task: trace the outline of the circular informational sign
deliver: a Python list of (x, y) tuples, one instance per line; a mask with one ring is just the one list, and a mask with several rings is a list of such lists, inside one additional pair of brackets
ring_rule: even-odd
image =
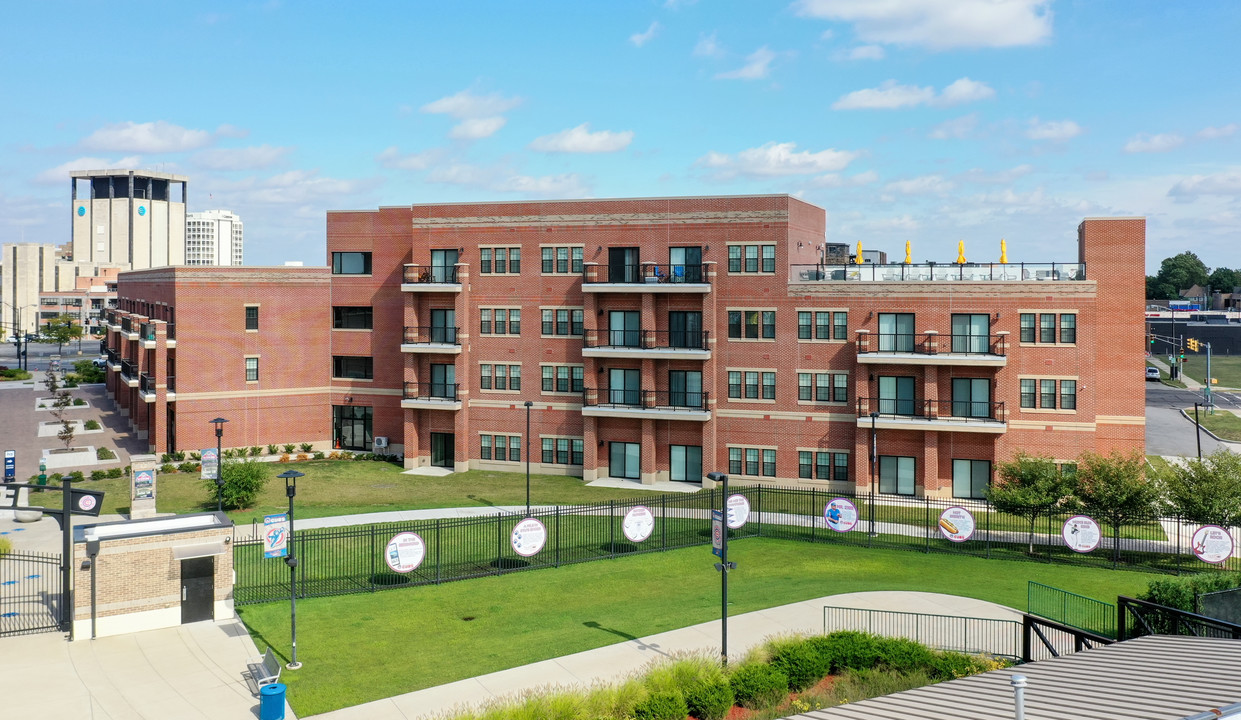
[(824, 515), (827, 526), (836, 532), (845, 533), (853, 529), (858, 524), (858, 509), (850, 500), (840, 497), (831, 499), (825, 506)]
[(1192, 536), (1191, 545), (1194, 555), (1204, 562), (1216, 564), (1224, 562), (1233, 554), (1234, 542), (1227, 530), (1219, 526), (1213, 525), (1203, 525)]
[(938, 523), (941, 533), (949, 540), (953, 542), (965, 542), (973, 535), (975, 528), (975, 522), (971, 513), (963, 507), (955, 506), (946, 509), (940, 516)]
[(97, 503), (95, 496), (91, 495), (81, 495), (78, 500), (78, 506), (80, 510), (88, 512), (94, 509)]
[(146, 207), (140, 205), (138, 208), (138, 214), (143, 217), (146, 213)]
[(83, 206), (79, 206), (77, 210), (77, 213), (79, 217), (80, 217), (84, 216), (86, 212), (86, 208)]
[(418, 534), (411, 532), (405, 532), (394, 535), (387, 545), (385, 553), (385, 561), (392, 570), (399, 573), (409, 573), (416, 569), (424, 560), (426, 553), (426, 547), (424, 541)]
[(726, 524), (731, 529), (739, 529), (747, 523), (750, 512), (750, 504), (748, 500), (745, 496), (739, 494), (735, 494), (728, 497), (726, 504), (727, 508), (727, 519)]
[(622, 529), (625, 536), (631, 542), (642, 542), (652, 534), (654, 525), (654, 516), (646, 506), (636, 506), (627, 512), (622, 523)]
[(1099, 526), (1092, 518), (1082, 515), (1078, 515), (1067, 519), (1062, 528), (1062, 536), (1066, 545), (1075, 552), (1088, 553), (1097, 548), (1100, 542), (1101, 534)]
[(529, 557), (535, 555), (543, 549), (547, 539), (547, 529), (539, 520), (532, 518), (526, 518), (519, 522), (514, 528), (511, 535), (511, 544), (514, 551), (522, 557)]

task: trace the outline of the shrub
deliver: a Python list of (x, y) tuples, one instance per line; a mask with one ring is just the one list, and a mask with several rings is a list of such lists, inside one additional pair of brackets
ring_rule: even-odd
[[(226, 509), (244, 509), (252, 506), (269, 479), (269, 474), (264, 464), (253, 460), (239, 460), (221, 464), (221, 476), (224, 482), (221, 494), (223, 504)], [(208, 494), (209, 501), (214, 501), (217, 493), (217, 485), (214, 479), (202, 480), (202, 487)]]
[(720, 677), (718, 678), (702, 678), (694, 680), (687, 685), (684, 692), (685, 701), (689, 714), (700, 720), (723, 720), (728, 714), (735, 701), (734, 693), (727, 679)]
[(163, 453), (160, 457), (160, 462), (165, 464), (170, 462), (172, 458), (168, 453)]
[(290, 443), (283, 445), (283, 452), (287, 454), (292, 454), (296, 448), (295, 444)]
[(84, 423), (84, 430), (97, 430), (101, 428), (100, 423), (96, 420), (92, 419), (88, 420)]
[(6, 538), (0, 538), (0, 556), (4, 556), (10, 552), (12, 548), (11, 541)]
[(635, 720), (684, 720), (688, 714), (687, 706), (684, 698), (678, 691), (659, 691), (651, 694), (635, 706), (633, 711)]
[(289, 462), (291, 458), (289, 454), (285, 453), (279, 457), (278, 462), (285, 463)]
[(366, 461), (371, 459), (372, 454), (368, 453), (361, 453), (354, 455), (352, 459), (356, 461)]
[(72, 471), (65, 476), (70, 480), (76, 482), (84, 481), (85, 477), (83, 471), (79, 470), (74, 470), (76, 471)]
[(931, 667), (935, 661), (935, 654), (924, 645), (904, 638), (881, 638), (876, 642), (879, 653), (879, 665), (898, 672), (906, 673)]
[[(106, 471), (107, 477), (113, 479), (119, 478), (123, 476), (123, 472), (121, 468), (111, 468)], [(102, 448), (102, 450), (107, 450), (107, 448)]]
[(843, 631), (810, 639), (810, 644), (831, 663), (829, 672), (838, 673), (847, 669), (859, 670), (872, 668), (878, 663), (880, 656), (875, 636), (853, 631)]
[(62, 473), (56, 472), (48, 475), (49, 482), (53, 482), (59, 484), (64, 476)]
[(249, 456), (254, 457), (259, 456), (262, 452), (263, 447), (259, 446), (253, 446), (249, 448)]
[(313, 443), (307, 443), (300, 443), (299, 447), (302, 452), (306, 453), (310, 453), (313, 449)]
[[(98, 447), (96, 450), (97, 460), (109, 460), (116, 459), (116, 454), (107, 447)], [(110, 474), (113, 471), (109, 471), (109, 477), (119, 477), (120, 475), (120, 469), (114, 469), (118, 474), (114, 476)]]
[(757, 708), (773, 705), (783, 698), (787, 692), (788, 686), (787, 676), (766, 663), (754, 662), (741, 665), (736, 668), (729, 679), (731, 688), (738, 703), (747, 708)]
[(297, 454), (295, 459), (298, 461), (305, 461), (309, 459), (308, 455), (304, 453)]
[(354, 453), (350, 451), (341, 451), (339, 454), (339, 459), (346, 460), (350, 460), (354, 458)]
[(190, 452), (190, 459), (196, 462), (201, 461), (201, 454), (198, 452)]
[(171, 455), (173, 461), (178, 463), (185, 461), (185, 451), (174, 451)]
[(319, 451), (313, 452), (313, 459), (317, 460), (321, 460), (325, 458), (324, 452)]
[(1163, 578), (1150, 581), (1145, 592), (1139, 595), (1139, 599), (1191, 612), (1195, 612), (1195, 595), (1210, 592), (1241, 587), (1241, 573), (1229, 572), (1204, 573), (1173, 578)]
[(772, 655), (770, 663), (776, 669), (785, 674), (788, 679), (789, 689), (799, 692), (821, 680), (830, 671), (830, 660), (817, 650), (807, 639), (797, 638), (774, 641), (770, 647)]
[(103, 470), (92, 470), (90, 476), (90, 480), (95, 481), (104, 480), (107, 476), (107, 472)]
[(276, 455), (280, 452), (278, 446), (274, 444), (269, 444), (266, 446), (268, 454), (272, 455)]
[(162, 474), (170, 474), (176, 472), (177, 468), (174, 464), (170, 463), (165, 463), (160, 466), (159, 471)]
[(80, 398), (74, 398), (72, 404), (75, 406), (84, 406), (88, 404), (84, 399)]
[(850, 670), (837, 679), (832, 689), (832, 695), (836, 703), (850, 703), (925, 686), (931, 683), (932, 679), (924, 672), (900, 673), (888, 670), (866, 670), (858, 671)]
[(197, 463), (191, 461), (187, 461), (179, 464), (177, 467), (177, 471), (183, 473), (193, 473), (198, 471), (199, 467)]
[(228, 449), (223, 449), (221, 453), (223, 459), (233, 459), (236, 455), (235, 450), (230, 448)]
[(1006, 667), (1010, 664), (1002, 659), (985, 656), (974, 656), (952, 651), (940, 651), (934, 653), (929, 665), (924, 668), (936, 681), (961, 678), (987, 671)]
[(341, 454), (337, 451), (333, 451), (328, 455), (328, 459), (336, 460), (341, 458)]

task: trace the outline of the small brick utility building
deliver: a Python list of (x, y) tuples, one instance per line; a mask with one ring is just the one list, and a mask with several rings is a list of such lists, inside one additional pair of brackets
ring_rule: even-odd
[(414, 205), (327, 214), (327, 268), (159, 268), (122, 274), (108, 332), (109, 389), (154, 452), (214, 446), (213, 417), (226, 417), (225, 447), (310, 442), (318, 447), (403, 453), (406, 465), (521, 471), (529, 449), (535, 473), (698, 482), (707, 471), (725, 471), (740, 480), (821, 486), (846, 492), (870, 487), (872, 441), (879, 492), (977, 497), (1000, 462), (1023, 450), (1071, 463), (1084, 451), (1141, 451), (1144, 446), (1143, 318), (1145, 221), (1141, 218), (1089, 218), (1079, 224), (1077, 257), (1031, 263), (845, 264), (827, 249), (824, 210), (786, 195)]

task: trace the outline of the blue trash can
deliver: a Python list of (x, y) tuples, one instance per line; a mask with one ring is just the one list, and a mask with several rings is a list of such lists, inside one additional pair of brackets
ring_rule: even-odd
[(285, 720), (286, 685), (281, 683), (271, 683), (260, 687), (260, 699), (259, 720)]

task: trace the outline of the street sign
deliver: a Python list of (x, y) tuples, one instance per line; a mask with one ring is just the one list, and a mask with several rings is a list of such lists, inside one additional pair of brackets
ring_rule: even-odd
[(712, 510), (712, 554), (722, 558), (724, 525), (724, 518), (722, 510)]
[(265, 515), (263, 541), (265, 558), (285, 557), (288, 553), (289, 523), (286, 514)]
[(208, 480), (213, 480), (217, 479), (218, 467), (218, 455), (216, 449), (212, 448), (200, 451), (201, 465), (201, 479)]
[(4, 454), (4, 483), (15, 482), (15, 450), (6, 450)]

